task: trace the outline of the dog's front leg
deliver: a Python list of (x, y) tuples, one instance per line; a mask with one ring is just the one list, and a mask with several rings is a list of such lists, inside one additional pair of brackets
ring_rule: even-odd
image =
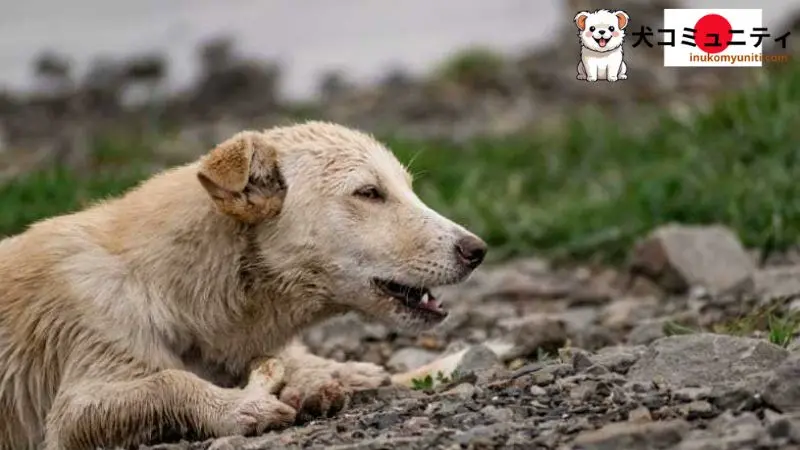
[(296, 411), (272, 395), (281, 383), (284, 370), (279, 362), (272, 360), (254, 371), (247, 386), (242, 389), (227, 389), (218, 387), (188, 372), (177, 370), (164, 370), (142, 378), (123, 380), (83, 381), (61, 389), (47, 418), (45, 442), (45, 450), (67, 450), (92, 448), (137, 447), (141, 444), (147, 444), (169, 432), (185, 433), (191, 431), (205, 437), (214, 437), (260, 433), (267, 429), (287, 426), (295, 421)]
[(584, 67), (586, 71), (586, 80), (590, 82), (594, 82), (598, 80), (598, 66), (596, 62), (592, 58), (587, 56), (582, 56), (582, 62)]
[(299, 340), (294, 340), (280, 353), (279, 357), (286, 367), (285, 386), (279, 396), (282, 401), (297, 409), (299, 422), (304, 422), (314, 418), (334, 415), (346, 407), (352, 392), (357, 390), (368, 389), (390, 384), (390, 375), (381, 367), (372, 363), (360, 362), (340, 362), (313, 355)]

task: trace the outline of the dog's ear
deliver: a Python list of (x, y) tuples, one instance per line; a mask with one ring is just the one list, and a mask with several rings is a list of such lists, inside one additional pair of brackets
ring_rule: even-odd
[(613, 14), (617, 17), (618, 21), (618, 27), (620, 30), (625, 29), (629, 22), (629, 17), (627, 13), (623, 11), (617, 11)]
[(278, 163), (277, 151), (266, 139), (263, 134), (252, 131), (243, 131), (221, 143), (202, 158), (198, 175), (199, 180), (220, 211), (248, 224), (255, 224), (277, 216), (281, 210), (286, 191), (286, 185)]
[(581, 31), (585, 30), (586, 20), (587, 20), (589, 16), (589, 12), (584, 11), (580, 11), (575, 17), (574, 20), (577, 26)]

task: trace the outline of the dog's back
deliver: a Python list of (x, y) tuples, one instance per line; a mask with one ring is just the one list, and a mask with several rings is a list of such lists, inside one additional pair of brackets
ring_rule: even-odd
[(0, 418), (0, 449), (15, 448), (24, 443), (31, 447), (41, 439), (44, 419), (56, 392), (65, 355), (70, 340), (79, 332), (64, 325), (77, 322), (66, 316), (74, 314), (71, 310), (56, 303), (63, 299), (64, 285), (49, 268), (58, 258), (60, 253), (70, 251), (69, 246), (54, 247), (48, 236), (59, 223), (46, 222), (37, 225), (21, 235), (0, 241), (0, 326)]

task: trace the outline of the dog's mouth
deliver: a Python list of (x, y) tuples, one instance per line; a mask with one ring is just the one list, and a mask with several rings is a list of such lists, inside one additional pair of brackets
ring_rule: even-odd
[(601, 48), (605, 47), (607, 45), (608, 41), (608, 39), (602, 37), (600, 38), (593, 38), (598, 44)]
[(401, 284), (393, 281), (374, 278), (372, 282), (379, 291), (397, 301), (410, 310), (436, 319), (443, 319), (448, 315), (447, 311), (443, 308), (442, 302), (435, 298), (428, 288), (424, 287), (417, 287)]

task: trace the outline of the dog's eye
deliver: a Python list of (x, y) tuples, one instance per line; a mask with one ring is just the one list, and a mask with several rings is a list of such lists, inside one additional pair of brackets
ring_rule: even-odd
[(384, 195), (377, 187), (372, 185), (368, 185), (360, 188), (354, 192), (355, 196), (370, 200), (376, 201), (380, 201), (384, 200)]
[(615, 28), (614, 26), (610, 26), (609, 29), (610, 32), (614, 32)]
[(596, 27), (594, 26), (592, 26), (588, 29), (592, 32), (594, 32), (596, 29)]

